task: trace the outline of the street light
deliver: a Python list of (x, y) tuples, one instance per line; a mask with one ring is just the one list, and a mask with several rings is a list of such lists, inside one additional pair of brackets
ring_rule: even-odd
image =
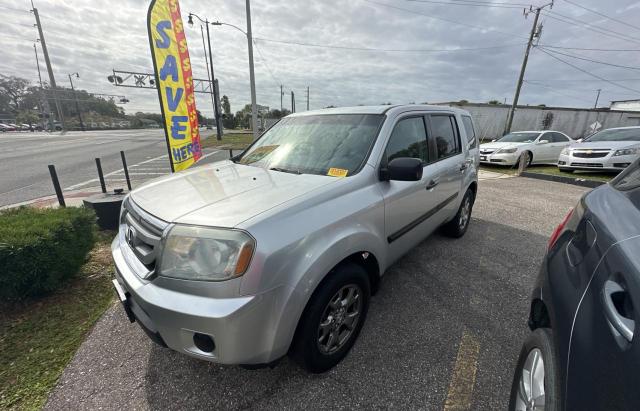
[(73, 94), (74, 94), (75, 104), (76, 110), (78, 115), (80, 126), (82, 131), (85, 131), (85, 129), (80, 110), (79, 105), (78, 98), (73, 85), (72, 76), (79, 78), (79, 74), (80, 73), (76, 72), (74, 73), (68, 74), (68, 76)]
[(250, 7), (250, 0), (246, 0), (247, 32), (234, 25), (217, 21), (210, 24), (219, 26), (224, 25), (232, 27), (242, 32), (247, 37), (248, 45), (249, 65), (252, 112), (252, 127), (254, 140), (258, 139), (258, 125), (256, 95), (255, 81), (252, 37), (251, 20)]
[(221, 140), (222, 136), (222, 127), (219, 114), (219, 98), (217, 90), (215, 86), (215, 80), (213, 64), (211, 43), (209, 27), (210, 22), (206, 19), (203, 19), (193, 13), (189, 13), (188, 18), (188, 23), (190, 27), (193, 27), (193, 17), (195, 17), (207, 26), (206, 27), (208, 45), (210, 65), (210, 72), (211, 82), (210, 86), (212, 89), (214, 97), (213, 107), (214, 109), (214, 115), (216, 123), (217, 140)]

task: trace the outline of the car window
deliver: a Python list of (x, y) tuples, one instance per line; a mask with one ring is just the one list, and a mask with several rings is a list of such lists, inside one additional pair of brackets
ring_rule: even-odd
[(428, 163), (428, 155), (426, 131), (423, 118), (421, 117), (413, 117), (400, 120), (395, 126), (388, 143), (386, 151), (388, 162), (396, 158), (405, 157), (418, 158)]
[(640, 188), (640, 160), (635, 160), (637, 161), (628, 167), (619, 175), (611, 181), (611, 185), (615, 188), (619, 190), (624, 191)]
[(561, 134), (556, 132), (552, 132), (554, 133), (547, 133), (551, 135), (551, 137), (550, 142), (554, 143), (558, 143), (567, 142), (568, 140), (568, 138)]
[(436, 154), (438, 160), (451, 156), (459, 152), (459, 144), (456, 143), (457, 135), (454, 120), (452, 116), (446, 115), (430, 115), (431, 128), (436, 146)]
[(469, 142), (469, 149), (477, 148), (476, 147), (476, 136), (471, 117), (467, 116), (462, 116), (462, 120), (465, 130), (468, 142)]

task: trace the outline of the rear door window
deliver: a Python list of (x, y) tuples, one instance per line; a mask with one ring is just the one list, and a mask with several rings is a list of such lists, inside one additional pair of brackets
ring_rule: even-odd
[(469, 149), (473, 149), (477, 147), (476, 138), (475, 132), (472, 119), (468, 116), (462, 116), (462, 120), (466, 135), (469, 145)]
[(459, 138), (457, 130), (457, 124), (452, 115), (430, 115), (431, 132), (435, 143), (436, 155), (436, 160), (440, 160), (457, 154), (457, 153), (461, 152)]

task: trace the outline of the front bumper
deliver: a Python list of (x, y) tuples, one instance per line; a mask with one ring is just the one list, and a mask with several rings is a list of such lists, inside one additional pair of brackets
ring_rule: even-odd
[(518, 153), (498, 153), (494, 152), (489, 154), (484, 154), (480, 153), (480, 162), (484, 164), (505, 165), (513, 166), (517, 163), (518, 157)]
[[(116, 280), (125, 296), (125, 308), (140, 325), (153, 341), (184, 354), (214, 362), (225, 364), (267, 364), (286, 354), (289, 344), (277, 343), (277, 331), (285, 305), (292, 296), (292, 289), (287, 286), (280, 286), (260, 294), (251, 296), (237, 296), (230, 298), (215, 298), (194, 292), (182, 292), (156, 285), (158, 278), (149, 281), (143, 280), (137, 276), (127, 262), (121, 247), (129, 247), (125, 244), (121, 245), (118, 237), (112, 242), (112, 255), (114, 260)], [(204, 335), (212, 339), (214, 348), (209, 351), (202, 351), (196, 341)]]
[(584, 170), (620, 171), (624, 169), (638, 158), (638, 155), (633, 155), (613, 156), (611, 153), (604, 157), (594, 158), (584, 158), (574, 157), (573, 155), (561, 154), (558, 160), (558, 167), (563, 169)]

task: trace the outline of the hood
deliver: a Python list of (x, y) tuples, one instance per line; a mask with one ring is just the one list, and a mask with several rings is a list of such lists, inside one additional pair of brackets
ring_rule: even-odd
[(131, 199), (145, 211), (165, 221), (209, 226), (232, 227), (271, 208), (338, 180), (334, 177), (303, 174), (299, 175), (267, 170), (262, 168), (238, 164), (228, 161), (203, 166), (157, 179), (131, 192)]
[(492, 143), (488, 143), (482, 144), (480, 145), (480, 149), (491, 149), (495, 150), (505, 148), (514, 147), (518, 147), (531, 144), (533, 143), (506, 142), (490, 142)]
[(635, 141), (618, 141), (598, 142), (594, 142), (584, 141), (586, 142), (575, 143), (570, 146), (571, 149), (620, 149), (629, 147), (640, 146), (640, 143)]

